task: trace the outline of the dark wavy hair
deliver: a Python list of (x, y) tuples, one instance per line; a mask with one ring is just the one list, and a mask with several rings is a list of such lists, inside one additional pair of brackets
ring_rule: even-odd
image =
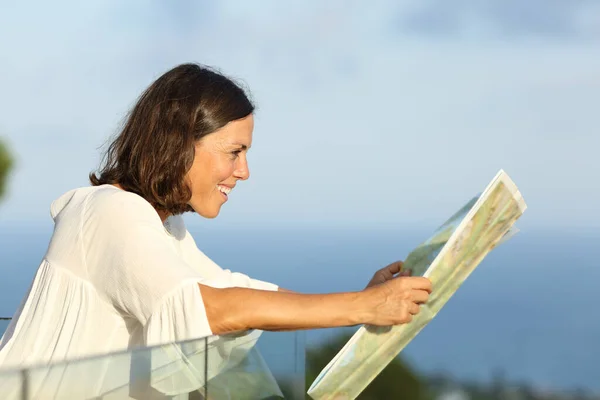
[(223, 127), (228, 123), (245, 117), (254, 112), (254, 106), (243, 89), (230, 79), (210, 68), (194, 64), (182, 64), (163, 74), (144, 91), (130, 112), (121, 131), (107, 149), (98, 175), (93, 172), (88, 176), (92, 185), (119, 184), (123, 189), (137, 194), (144, 198), (158, 211), (165, 211), (174, 215), (193, 210), (188, 203), (192, 194), (185, 180), (185, 175), (193, 163), (195, 143), (207, 135)]

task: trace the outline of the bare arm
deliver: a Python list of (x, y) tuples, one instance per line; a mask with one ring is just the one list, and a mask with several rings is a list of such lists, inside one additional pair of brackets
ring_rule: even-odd
[(292, 330), (350, 326), (365, 323), (386, 326), (409, 322), (413, 315), (419, 312), (419, 305), (427, 300), (431, 291), (431, 283), (428, 279), (420, 277), (401, 277), (361, 291), (329, 294), (303, 294), (291, 292), (284, 289), (280, 291), (269, 291), (235, 287), (221, 289), (199, 284), (211, 330), (215, 334), (219, 334), (250, 329), (275, 330)]
[(268, 291), (237, 287), (220, 289), (199, 284), (211, 329), (214, 334), (219, 334), (250, 329), (273, 330), (292, 330), (347, 326), (359, 324), (366, 317), (361, 315), (362, 309), (360, 292), (337, 293), (333, 294), (301, 294), (288, 291), (284, 289), (280, 291)]

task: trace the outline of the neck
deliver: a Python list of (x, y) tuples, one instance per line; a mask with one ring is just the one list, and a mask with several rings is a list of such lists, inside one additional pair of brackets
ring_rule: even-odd
[(171, 215), (166, 211), (157, 211), (158, 214), (161, 219), (161, 220), (164, 224), (165, 220)]

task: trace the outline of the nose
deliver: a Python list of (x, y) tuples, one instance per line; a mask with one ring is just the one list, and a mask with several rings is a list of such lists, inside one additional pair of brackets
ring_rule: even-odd
[(235, 177), (241, 180), (246, 180), (249, 178), (250, 174), (247, 159), (245, 155), (245, 154), (238, 158), (238, 160), (235, 171), (234, 172)]

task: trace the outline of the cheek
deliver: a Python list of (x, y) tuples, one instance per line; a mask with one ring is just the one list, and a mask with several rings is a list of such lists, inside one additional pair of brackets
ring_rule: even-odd
[(233, 175), (235, 168), (235, 162), (230, 160), (224, 160), (223, 162), (219, 163), (218, 167), (214, 171), (214, 175), (218, 182), (221, 182), (226, 179)]
[(207, 154), (203, 154), (202, 162), (197, 162), (193, 165), (188, 174), (188, 177), (193, 194), (197, 195), (206, 194), (216, 188), (216, 185), (225, 181), (233, 175), (235, 170), (235, 162), (226, 156), (216, 156)]
[(192, 198), (207, 192), (211, 186), (213, 186), (211, 175), (212, 168), (209, 164), (205, 163), (196, 162), (191, 168), (188, 172), (186, 179), (190, 188), (192, 192)]

